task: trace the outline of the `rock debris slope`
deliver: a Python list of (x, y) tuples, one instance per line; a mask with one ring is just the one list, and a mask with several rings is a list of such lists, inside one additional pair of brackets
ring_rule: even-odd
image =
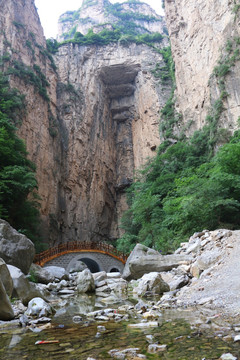
[[(240, 231), (218, 230), (210, 232), (206, 230), (202, 232), (194, 234), (190, 239), (188, 243), (183, 243), (181, 247), (175, 252), (179, 255), (192, 255), (193, 259), (190, 264), (180, 266), (177, 273), (178, 277), (186, 274), (190, 279), (189, 283), (178, 291), (177, 295), (169, 298), (162, 298), (162, 303), (168, 306), (170, 300), (171, 305), (184, 306), (203, 305), (211, 309), (218, 309), (231, 315), (239, 315), (240, 307), (240, 298), (239, 265), (240, 243)], [(166, 274), (162, 276), (165, 281), (170, 280)], [(171, 282), (169, 282), (170, 288), (174, 290), (171, 286)]]

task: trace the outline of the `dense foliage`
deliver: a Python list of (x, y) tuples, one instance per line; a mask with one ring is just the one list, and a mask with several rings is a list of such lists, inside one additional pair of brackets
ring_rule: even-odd
[(33, 240), (37, 240), (37, 226), (39, 222), (39, 217), (37, 197), (34, 192), (37, 188), (37, 183), (34, 172), (35, 168), (33, 163), (27, 159), (27, 152), (24, 142), (17, 136), (15, 124), (19, 122), (24, 103), (24, 99), (17, 90), (10, 89), (7, 78), (0, 72), (0, 217), (7, 220), (14, 228), (24, 233)]
[(47, 45), (48, 51), (52, 53), (56, 53), (59, 47), (65, 44), (70, 43), (82, 45), (90, 45), (94, 44), (99, 45), (106, 45), (110, 43), (117, 42), (119, 41), (122, 44), (127, 44), (133, 42), (139, 44), (147, 44), (151, 46), (153, 42), (154, 43), (161, 42), (163, 37), (160, 33), (144, 34), (133, 35), (130, 33), (119, 28), (116, 28), (113, 30), (104, 29), (98, 33), (94, 33), (91, 28), (85, 36), (79, 32), (75, 32), (73, 36), (68, 40), (62, 41), (64, 42), (59, 43), (54, 39), (47, 39)]
[(191, 138), (187, 139), (184, 132), (176, 133), (176, 125), (181, 119), (181, 114), (176, 113), (174, 94), (174, 65), (172, 61), (170, 48), (162, 49), (166, 65), (164, 68), (156, 67), (154, 71), (156, 76), (163, 80), (171, 78), (173, 85), (172, 93), (161, 112), (161, 134), (164, 141), (159, 147), (157, 155), (138, 173), (134, 182), (127, 192), (129, 208), (122, 218), (122, 227), (126, 232), (118, 241), (118, 249), (125, 251), (130, 251), (138, 241), (166, 253), (174, 249), (196, 231), (200, 231), (204, 228), (212, 229), (224, 227), (235, 229), (240, 227), (240, 168), (239, 164), (240, 152), (240, 130), (230, 139), (229, 131), (219, 127), (219, 120), (224, 109), (224, 101), (228, 95), (225, 86), (225, 78), (239, 58), (239, 38), (231, 42), (228, 40), (224, 53), (214, 71), (213, 76), (220, 90), (219, 97), (212, 105), (206, 118), (206, 124), (202, 129), (195, 132)]
[[(71, 27), (69, 31), (63, 34), (64, 41), (60, 43), (52, 39), (47, 40), (48, 49), (51, 53), (55, 53), (57, 51), (58, 47), (69, 42), (72, 43), (82, 45), (89, 45), (93, 44), (100, 45), (105, 45), (110, 43), (119, 41), (127, 44), (131, 42), (151, 44), (155, 42), (162, 42), (163, 36), (159, 33), (150, 33), (148, 29), (144, 27), (144, 24), (153, 21), (161, 21), (159, 18), (139, 13), (139, 5), (143, 5), (140, 1), (132, 0), (125, 2), (131, 10), (130, 11), (126, 11), (123, 4), (117, 3), (113, 4), (109, 3), (105, 3), (105, 13), (110, 15), (110, 17), (114, 16), (114, 23), (96, 24), (93, 23), (90, 17), (81, 18), (81, 10), (96, 4), (95, 0), (90, 0), (88, 1), (84, 1), (81, 8), (76, 11), (68, 11), (60, 18), (60, 22), (69, 23)], [(92, 24), (95, 28), (99, 27), (99, 31), (95, 32), (91, 29), (89, 29), (88, 34), (84, 35), (77, 31), (77, 23), (86, 24), (84, 23)]]
[(141, 242), (148, 246), (167, 252), (173, 249), (196, 231), (200, 231), (204, 228), (210, 229), (225, 227), (234, 229), (240, 227), (240, 168), (239, 164), (240, 152), (240, 132), (236, 133), (230, 142), (221, 147), (215, 156), (209, 159), (209, 155), (203, 133), (199, 131), (193, 138), (186, 142), (180, 141), (164, 150), (164, 145), (160, 147), (158, 155), (150, 162), (146, 168), (139, 173), (137, 180), (128, 191), (129, 210), (124, 215), (122, 221), (122, 227), (126, 232), (122, 238), (118, 240), (118, 248), (128, 252), (137, 242)]

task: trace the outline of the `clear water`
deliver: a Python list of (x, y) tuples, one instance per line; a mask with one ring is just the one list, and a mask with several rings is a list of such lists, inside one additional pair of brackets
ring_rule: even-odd
[[(139, 353), (146, 355), (148, 359), (197, 360), (209, 360), (218, 359), (224, 353), (231, 353), (240, 359), (240, 344), (232, 341), (228, 342), (224, 341), (209, 328), (204, 334), (189, 325), (189, 321), (193, 320), (193, 313), (190, 311), (165, 311), (159, 321), (159, 327), (150, 329), (133, 329), (128, 327), (129, 322), (113, 322), (101, 323), (106, 327), (106, 331), (96, 338), (97, 327), (100, 323), (89, 323), (73, 324), (70, 320), (73, 314), (79, 313), (79, 308), (76, 309), (76, 299), (69, 302), (63, 314), (53, 319), (52, 327), (39, 333), (34, 333), (28, 329), (14, 328), (16, 329), (1, 330), (0, 337), (0, 360), (52, 360), (50, 359), (62, 360), (70, 359), (75, 360), (85, 360), (89, 357), (97, 359), (111, 359), (108, 351), (115, 348), (122, 350), (131, 347), (136, 347), (140, 348)], [(167, 344), (167, 351), (156, 354), (151, 354), (147, 353), (148, 343), (145, 336), (150, 334), (154, 336), (155, 343), (163, 344)], [(35, 345), (37, 340), (56, 340), (60, 342), (55, 344)], [(92, 311), (93, 300), (91, 297), (88, 302), (90, 308), (84, 308)]]

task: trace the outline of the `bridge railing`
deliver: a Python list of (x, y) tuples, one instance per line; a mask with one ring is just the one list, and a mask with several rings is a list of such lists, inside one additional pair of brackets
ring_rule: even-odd
[(102, 252), (114, 257), (118, 258), (121, 262), (125, 263), (128, 257), (129, 256), (121, 252), (112, 246), (112, 245), (100, 242), (84, 241), (71, 241), (51, 248), (36, 255), (34, 261), (37, 264), (42, 265), (49, 260), (62, 255), (69, 252), (86, 251), (97, 251)]

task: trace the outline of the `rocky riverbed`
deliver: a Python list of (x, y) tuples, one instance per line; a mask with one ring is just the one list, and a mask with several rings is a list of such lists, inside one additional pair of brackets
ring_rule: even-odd
[[(188, 242), (182, 244), (175, 254), (163, 256), (154, 250), (138, 244), (127, 261), (123, 274), (101, 272), (92, 274), (83, 263), (67, 272), (64, 268), (54, 267), (43, 268), (31, 264), (30, 259), (27, 270), (25, 262), (23, 269), (18, 255), (12, 258), (5, 256), (10, 264), (0, 259), (0, 334), (0, 358), (4, 360), (13, 359), (41, 359), (46, 356), (50, 359), (82, 359), (86, 360), (114, 358), (121, 359), (240, 359), (240, 324), (238, 255), (240, 251), (240, 231), (219, 230), (212, 232), (206, 230), (192, 236)], [(11, 243), (6, 235), (11, 231), (5, 221), (0, 238), (2, 257)], [(24, 240), (21, 235), (20, 252), (24, 246)], [(13, 265), (16, 258), (18, 267)], [(15, 253), (19, 250), (15, 244)]]

